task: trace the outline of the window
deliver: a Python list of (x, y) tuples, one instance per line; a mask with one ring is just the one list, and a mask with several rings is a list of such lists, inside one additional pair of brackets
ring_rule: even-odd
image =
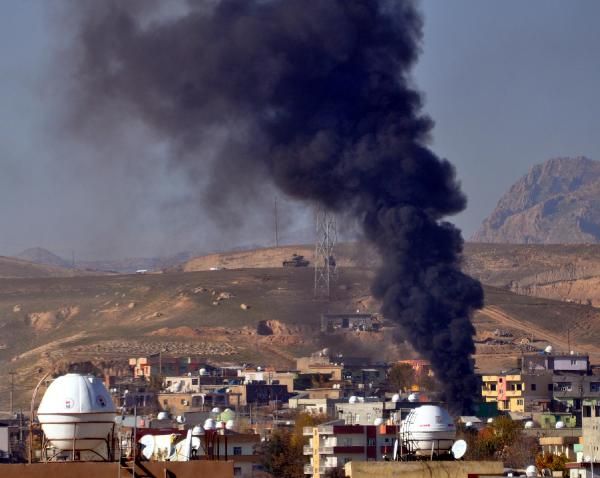
[(600, 382), (590, 382), (590, 392), (600, 392)]
[(521, 405), (522, 407), (523, 403), (523, 399), (518, 399), (517, 401), (517, 405)]
[(186, 404), (186, 400), (185, 399), (181, 399), (181, 404), (184, 405)]
[(532, 383), (531, 386), (531, 391), (536, 391), (537, 389), (537, 385), (534, 383)]
[(193, 378), (191, 381), (191, 384), (194, 385), (198, 385), (198, 380), (197, 378)]
[(164, 406), (168, 405), (168, 399), (164, 399), (163, 401), (163, 405), (166, 405)]
[(375, 446), (375, 439), (373, 438), (368, 438), (367, 442), (367, 446)]
[(234, 446), (233, 449), (233, 455), (242, 455), (242, 447), (240, 446)]
[(548, 384), (547, 388), (549, 392), (550, 391), (553, 391), (553, 384)]
[(583, 406), (583, 417), (589, 418), (590, 416), (591, 418), (591, 406)]
[(240, 476), (242, 475), (242, 471), (241, 467), (234, 467), (233, 471), (233, 475), (236, 476)]

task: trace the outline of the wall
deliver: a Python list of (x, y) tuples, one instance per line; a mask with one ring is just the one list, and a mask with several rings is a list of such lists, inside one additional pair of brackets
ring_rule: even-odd
[(345, 464), (345, 470), (346, 476), (353, 478), (389, 478), (402, 476), (402, 478), (466, 478), (470, 475), (503, 475), (503, 462), (479, 461), (449, 461), (445, 462), (441, 461), (399, 462), (365, 462), (353, 461)]
[[(118, 463), (98, 463), (80, 462), (78, 463), (60, 463), (0, 465), (0, 477), (5, 478), (113, 478), (118, 476)], [(161, 478), (168, 476), (172, 478), (196, 478), (200, 477), (221, 478), (233, 478), (233, 462), (197, 461), (190, 462), (144, 462), (136, 468), (136, 477)], [(121, 476), (131, 476), (127, 471), (122, 470)]]

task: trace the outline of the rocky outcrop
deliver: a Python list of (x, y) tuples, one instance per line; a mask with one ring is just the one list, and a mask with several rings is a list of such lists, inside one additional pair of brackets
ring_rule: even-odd
[(478, 242), (509, 243), (536, 243), (540, 244), (563, 243), (600, 243), (600, 162), (583, 157), (576, 158), (555, 158), (533, 167), (528, 174), (515, 183), (500, 200), (496, 208), (473, 236), (471, 240)]

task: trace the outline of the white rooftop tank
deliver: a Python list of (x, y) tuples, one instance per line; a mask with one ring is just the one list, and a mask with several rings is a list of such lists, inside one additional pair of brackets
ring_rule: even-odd
[(434, 405), (424, 405), (410, 411), (405, 420), (402, 422), (400, 430), (401, 437), (408, 449), (414, 452), (418, 455), (423, 454), (431, 454), (433, 447), (434, 453), (442, 452), (446, 452), (451, 449), (456, 435), (456, 428), (453, 419), (446, 410), (441, 407)]
[(100, 379), (93, 376), (74, 373), (70, 373), (59, 377), (52, 382), (45, 393), (39, 406), (37, 414), (44, 434), (54, 447), (63, 450), (94, 450), (105, 444), (114, 428), (115, 408), (109, 393)]

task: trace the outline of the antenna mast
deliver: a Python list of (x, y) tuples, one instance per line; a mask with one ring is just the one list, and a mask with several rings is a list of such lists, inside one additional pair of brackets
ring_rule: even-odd
[(337, 241), (337, 228), (335, 215), (321, 207), (316, 210), (316, 239), (314, 263), (315, 271), (314, 293), (316, 297), (325, 297), (329, 299), (331, 295), (331, 290), (335, 283), (337, 276), (336, 260), (334, 254), (334, 248)]

